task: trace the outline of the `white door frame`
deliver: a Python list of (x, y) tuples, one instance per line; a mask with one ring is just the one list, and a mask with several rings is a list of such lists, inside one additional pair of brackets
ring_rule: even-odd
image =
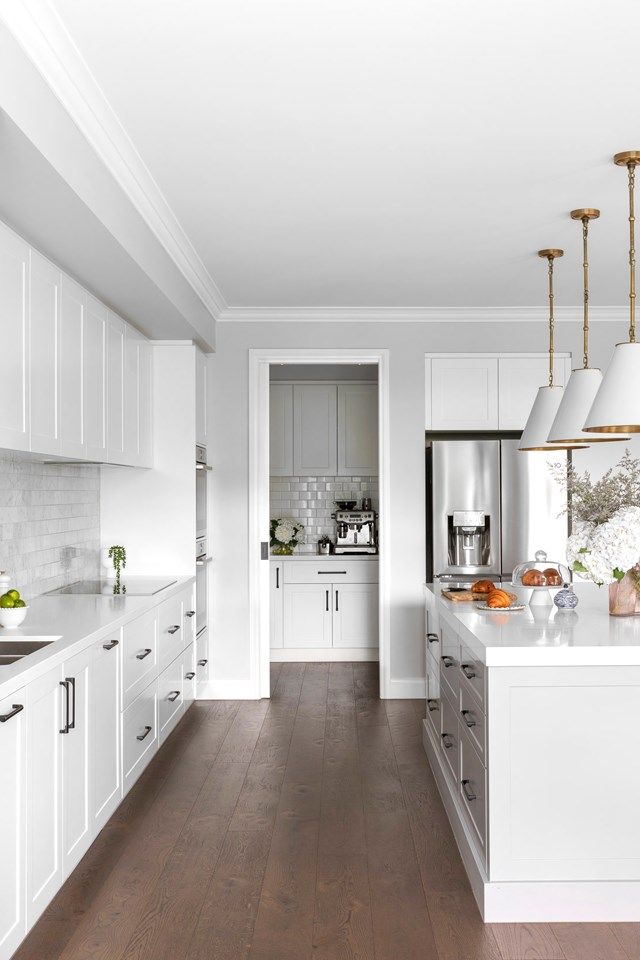
[(378, 369), (379, 497), (379, 649), (380, 695), (383, 699), (388, 696), (390, 675), (390, 612), (389, 599), (390, 577), (389, 495), (390, 479), (389, 404), (389, 351), (385, 349), (249, 349), (249, 595), (251, 683), (255, 698), (268, 697), (270, 693), (269, 559), (261, 560), (261, 543), (269, 543), (269, 364), (350, 364), (367, 363), (376, 364)]

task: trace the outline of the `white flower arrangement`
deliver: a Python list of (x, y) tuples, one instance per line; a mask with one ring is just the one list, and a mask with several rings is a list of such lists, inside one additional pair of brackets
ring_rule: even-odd
[(270, 525), (270, 545), (274, 552), (291, 553), (299, 541), (299, 535), (304, 528), (303, 524), (287, 518), (276, 518), (271, 520)]
[(622, 506), (610, 518), (599, 524), (583, 521), (576, 524), (575, 532), (568, 538), (567, 554), (572, 570), (600, 585), (618, 582), (640, 562), (640, 506)]

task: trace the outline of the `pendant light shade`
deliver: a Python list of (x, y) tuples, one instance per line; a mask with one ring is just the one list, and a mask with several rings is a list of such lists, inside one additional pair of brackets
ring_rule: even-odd
[(519, 451), (547, 451), (582, 448), (588, 444), (564, 443), (552, 443), (548, 441), (549, 432), (557, 414), (563, 395), (563, 388), (553, 383), (554, 337), (555, 322), (554, 315), (553, 269), (555, 259), (563, 255), (563, 251), (558, 249), (547, 249), (538, 251), (538, 255), (547, 259), (548, 263), (549, 333), (549, 385), (540, 387), (537, 394), (519, 444)]
[(640, 344), (636, 343), (635, 302), (635, 237), (634, 233), (635, 217), (634, 205), (635, 169), (640, 160), (640, 151), (628, 151), (614, 155), (614, 162), (619, 166), (626, 166), (628, 174), (629, 217), (629, 341), (616, 345), (612, 358), (586, 419), (584, 430), (589, 433), (626, 434), (640, 432)]

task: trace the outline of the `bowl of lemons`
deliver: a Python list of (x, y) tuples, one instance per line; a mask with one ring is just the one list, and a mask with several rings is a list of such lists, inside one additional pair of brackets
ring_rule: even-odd
[(23, 622), (26, 616), (28, 609), (26, 602), (22, 599), (18, 590), (12, 589), (0, 596), (0, 625), (4, 628), (15, 628), (20, 626)]

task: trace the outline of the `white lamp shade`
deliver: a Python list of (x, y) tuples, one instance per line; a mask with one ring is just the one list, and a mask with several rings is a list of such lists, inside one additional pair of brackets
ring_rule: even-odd
[(600, 369), (595, 368), (579, 368), (572, 371), (548, 437), (549, 443), (576, 442), (587, 443), (626, 440), (626, 436), (613, 433), (603, 433), (585, 432), (584, 424), (603, 379)]
[(555, 385), (540, 387), (537, 394), (519, 444), (519, 451), (551, 450), (556, 449), (579, 448), (588, 444), (552, 444), (548, 442), (549, 433), (559, 408), (563, 395), (563, 387)]
[(640, 432), (640, 343), (625, 342), (616, 345), (611, 360), (584, 424), (584, 430), (588, 432), (617, 433), (626, 434)]

